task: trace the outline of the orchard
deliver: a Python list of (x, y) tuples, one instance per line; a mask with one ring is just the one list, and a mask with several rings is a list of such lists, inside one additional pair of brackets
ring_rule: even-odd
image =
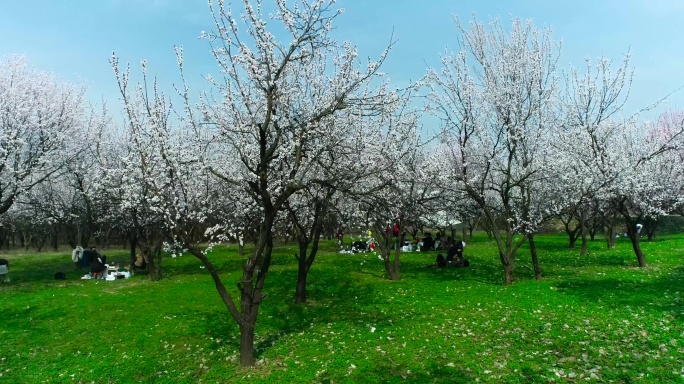
[[(196, 79), (188, 78), (184, 48), (176, 47), (177, 77), (164, 79), (151, 72), (147, 60), (131, 66), (115, 52), (109, 58), (112, 84), (117, 84), (122, 108), (92, 107), (84, 100), (85, 88), (34, 68), (22, 55), (0, 59), (0, 244), (9, 256), (11, 281), (0, 286), (0, 292), (11, 302), (33, 275), (20, 266), (40, 256), (20, 256), (16, 249), (57, 252), (94, 244), (127, 260), (141, 254), (147, 271), (136, 279), (143, 298), (163, 303), (174, 298), (151, 288), (177, 278), (181, 263), (196, 262), (210, 282), (199, 295), (217, 297), (212, 305), (227, 315), (218, 328), (232, 334), (211, 333), (218, 339), (234, 338), (239, 357), (224, 364), (258, 368), (265, 349), (259, 330), (264, 310), (272, 316), (285, 305), (302, 321), (302, 311), (321, 317), (322, 274), (314, 274), (319, 264), (339, 260), (351, 280), (369, 265), (378, 267), (370, 280), (390, 282), (389, 291), (403, 296), (422, 277), (440, 249), (428, 250), (421, 261), (403, 245), (421, 240), (420, 233), (438, 232), (443, 239), (463, 240), (476, 261), (492, 268), (443, 272), (452, 276), (479, 275), (497, 291), (491, 299), (505, 297), (520, 283), (530, 292), (553, 281), (565, 263), (590, 263), (591, 256), (621, 249), (622, 272), (610, 266), (612, 273), (666, 273), (663, 268), (681, 273), (681, 238), (664, 236), (679, 245), (679, 266), (670, 260), (653, 271), (650, 260), (662, 261), (661, 248), (647, 244), (658, 240), (662, 224), (684, 214), (684, 113), (663, 108), (656, 120), (625, 112), (633, 81), (632, 52), (616, 58), (585, 59), (580, 67), (561, 65), (562, 46), (550, 30), (521, 19), (482, 21), (454, 18), (455, 32), (442, 37), (458, 49), (435, 54), (442, 66), (427, 67), (409, 83), (396, 84), (382, 66), (394, 51), (391, 37), (378, 57), (365, 57), (352, 42), (338, 40), (334, 27), (345, 15), (334, 0), (273, 1), (266, 13), (260, 1), (208, 1), (213, 26), (200, 35), (216, 70), (204, 79), (208, 88), (193, 89)], [(502, 323), (518, 310), (495, 308), (493, 319)], [(6, 376), (22, 382), (16, 368), (0, 362)], [(345, 254), (358, 239), (373, 249)], [(405, 370), (391, 377), (422, 381)], [(283, 263), (294, 270), (287, 281), (282, 275)], [(597, 379), (601, 372), (586, 370), (587, 379)], [(324, 272), (332, 286), (343, 280)], [(453, 331), (467, 338), (471, 331), (465, 327)], [(404, 304), (386, 307), (398, 315)], [(272, 332), (284, 338), (289, 326)], [(352, 302), (339, 303), (362, 313)], [(369, 293), (357, 285), (356, 297)], [(304, 381), (326, 382), (324, 375)], [(344, 365), (352, 377), (356, 365)]]

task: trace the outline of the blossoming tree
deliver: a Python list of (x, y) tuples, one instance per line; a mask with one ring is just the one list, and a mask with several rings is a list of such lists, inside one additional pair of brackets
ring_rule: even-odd
[[(312, 186), (334, 184), (339, 167), (326, 168), (330, 152), (341, 156), (340, 164), (362, 163), (350, 143), (365, 139), (366, 127), (343, 124), (355, 116), (373, 117), (380, 122), (397, 97), (387, 89), (387, 83), (374, 80), (381, 75), (378, 70), (388, 51), (383, 52), (378, 61), (369, 61), (363, 66), (358, 65), (358, 53), (352, 44), (336, 42), (330, 34), (334, 20), (342, 11), (333, 9), (334, 1), (304, 1), (291, 7), (283, 0), (276, 0), (268, 23), (278, 23), (287, 38), (283, 43), (268, 29), (261, 2), (243, 0), (241, 4), (241, 17), (236, 19), (231, 4), (221, 1), (209, 4), (216, 24), (216, 31), (202, 34), (210, 43), (222, 77), (208, 79), (217, 92), (204, 94), (198, 108), (192, 105), (185, 81), (178, 91), (184, 107), (176, 110), (174, 125), (167, 118), (172, 109), (158, 90), (151, 86), (147, 93), (144, 83), (131, 89), (129, 72), (119, 70), (115, 60), (114, 65), (126, 104), (127, 122), (136, 141), (136, 164), (145, 171), (144, 179), (152, 193), (148, 200), (164, 217), (169, 235), (206, 265), (218, 292), (241, 332), (241, 365), (251, 365), (254, 361), (254, 330), (260, 305), (265, 297), (264, 286), (271, 262), (274, 224), (295, 194)], [(204, 233), (200, 224), (211, 218), (229, 217), (214, 214), (212, 202), (198, 185), (207, 185), (210, 192), (219, 190), (231, 194), (227, 197), (240, 202), (243, 196), (249, 199), (258, 213), (258, 228), (255, 248), (246, 261), (238, 286), (239, 304), (235, 301), (208, 258), (208, 252), (199, 246), (201, 237), (229, 230), (236, 223), (220, 222)], [(180, 49), (177, 55), (182, 72), (183, 59)]]
[(56, 173), (61, 172), (70, 159), (76, 156), (85, 143), (73, 139), (81, 137), (84, 120), (83, 88), (59, 80), (49, 73), (39, 71), (29, 66), (25, 58), (18, 56), (14, 56), (0, 60), (0, 181), (0, 214), (5, 213), (20, 196)]
[(560, 52), (552, 42), (549, 30), (540, 31), (530, 23), (514, 19), (509, 33), (499, 19), (491, 21), (489, 30), (481, 23), (472, 21), (468, 30), (456, 19), (462, 38), (458, 40), (462, 49), (458, 54), (448, 53), (442, 57), (442, 71), (430, 70), (428, 76), (430, 110), (441, 119), (446, 143), (439, 149), (448, 161), (448, 177), (452, 180), (453, 188), (460, 189), (481, 208), (498, 247), (506, 284), (512, 283), (514, 266), (517, 251), (539, 224), (538, 216), (532, 213), (532, 189), (544, 184), (545, 162), (551, 129), (554, 125), (558, 80), (555, 66)]

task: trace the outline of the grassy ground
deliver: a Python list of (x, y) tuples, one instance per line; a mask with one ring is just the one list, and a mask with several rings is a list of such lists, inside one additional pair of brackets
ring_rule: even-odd
[[(649, 268), (639, 269), (628, 242), (621, 238), (614, 250), (607, 250), (601, 241), (590, 243), (590, 256), (578, 257), (578, 251), (566, 249), (563, 236), (542, 236), (537, 239), (545, 280), (534, 281), (527, 250), (520, 251), (514, 286), (502, 287), (502, 273), (493, 244), (478, 236), (464, 249), (473, 266), (467, 269), (427, 269), (437, 252), (403, 254), (401, 282), (386, 281), (381, 261), (371, 254), (337, 255), (331, 243), (314, 265), (309, 275), (309, 304), (297, 306), (292, 304), (297, 270), (293, 261), (294, 245), (277, 248), (257, 326), (258, 367), (248, 369), (238, 368), (238, 332), (201, 264), (191, 256), (164, 259), (164, 280), (150, 283), (144, 275), (111, 282), (78, 279), (84, 273), (75, 271), (68, 254), (12, 254), (1, 256), (10, 260), (12, 283), (0, 285), (0, 383), (97, 383), (300, 382), (311, 383), (378, 382), (443, 383), (476, 382), (510, 383), (557, 382), (684, 382), (684, 236), (665, 237), (643, 245)], [(212, 255), (228, 287), (234, 287), (242, 263), (230, 249)], [(104, 251), (109, 260), (126, 261), (127, 254)], [(56, 271), (67, 272), (67, 281), (52, 280)]]

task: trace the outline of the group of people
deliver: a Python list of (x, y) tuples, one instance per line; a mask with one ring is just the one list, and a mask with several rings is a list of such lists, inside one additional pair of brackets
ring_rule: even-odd
[(89, 268), (91, 278), (104, 278), (105, 272), (107, 268), (106, 265), (106, 256), (100, 254), (95, 246), (93, 246), (88, 249), (84, 249), (79, 246), (72, 251), (72, 259), (76, 264), (78, 268)]
[[(435, 238), (431, 232), (425, 232), (423, 238), (416, 239), (416, 248), (423, 252), (438, 250), (447, 250), (445, 258), (441, 253), (437, 255), (435, 263), (427, 266), (436, 268), (453, 267), (469, 267), (471, 262), (463, 256), (463, 250), (465, 246), (465, 242), (458, 240), (454, 240), (449, 236), (438, 233)], [(352, 243), (351, 253), (366, 252), (369, 248), (372, 252), (375, 244), (372, 240), (372, 232), (368, 230), (368, 241), (359, 240)], [(396, 224), (391, 227), (388, 226), (384, 231), (387, 234), (391, 233), (393, 237), (399, 238), (400, 232), (400, 227)], [(338, 232), (335, 236), (341, 245), (341, 234), (338, 228)], [(412, 244), (408, 241), (403, 244), (410, 249), (414, 249)], [(400, 246), (396, 241), (394, 247)], [(402, 234), (401, 238), (405, 237)]]
[(430, 267), (440, 268), (449, 267), (469, 267), (470, 265), (469, 261), (463, 255), (463, 251), (465, 246), (464, 242), (456, 240), (450, 243), (447, 250), (447, 254), (446, 259), (441, 253), (437, 255), (436, 260), (434, 264), (427, 266)]
[(427, 232), (424, 236), (418, 243), (420, 251), (445, 250), (447, 250), (453, 245), (454, 241), (450, 236), (447, 236), (438, 232), (434, 238), (431, 232)]

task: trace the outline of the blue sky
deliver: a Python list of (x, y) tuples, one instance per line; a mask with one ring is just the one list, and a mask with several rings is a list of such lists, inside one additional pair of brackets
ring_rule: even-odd
[[(382, 70), (397, 84), (422, 77), (428, 65), (438, 66), (440, 53), (446, 48), (455, 49), (458, 32), (452, 19), (452, 14), (468, 21), (474, 12), (478, 20), (486, 22), (492, 17), (533, 19), (537, 26), (552, 26), (554, 39), (562, 41), (561, 67), (571, 64), (582, 65), (586, 57), (595, 58), (603, 54), (618, 59), (630, 48), (632, 54), (635, 78), (626, 114), (631, 114), (684, 85), (684, 0), (421, 0), (338, 0), (345, 13), (338, 21), (336, 35), (356, 43), (362, 56), (376, 57), (389, 40), (393, 30), (396, 44)], [(158, 76), (161, 82), (169, 84), (179, 81), (173, 45), (183, 45), (185, 53), (187, 75), (193, 84), (202, 84), (201, 75), (218, 73), (206, 42), (198, 39), (201, 31), (213, 29), (206, 0), (45, 0), (17, 1), (3, 0), (0, 9), (0, 57), (15, 53), (25, 54), (32, 66), (53, 72), (61, 78), (82, 82), (88, 86), (88, 97), (93, 103), (106, 98), (114, 108), (118, 96), (115, 80), (108, 62), (113, 50), (123, 62), (130, 62), (137, 71), (140, 59), (148, 60), (149, 72)], [(684, 109), (684, 91), (679, 91), (658, 109)]]

